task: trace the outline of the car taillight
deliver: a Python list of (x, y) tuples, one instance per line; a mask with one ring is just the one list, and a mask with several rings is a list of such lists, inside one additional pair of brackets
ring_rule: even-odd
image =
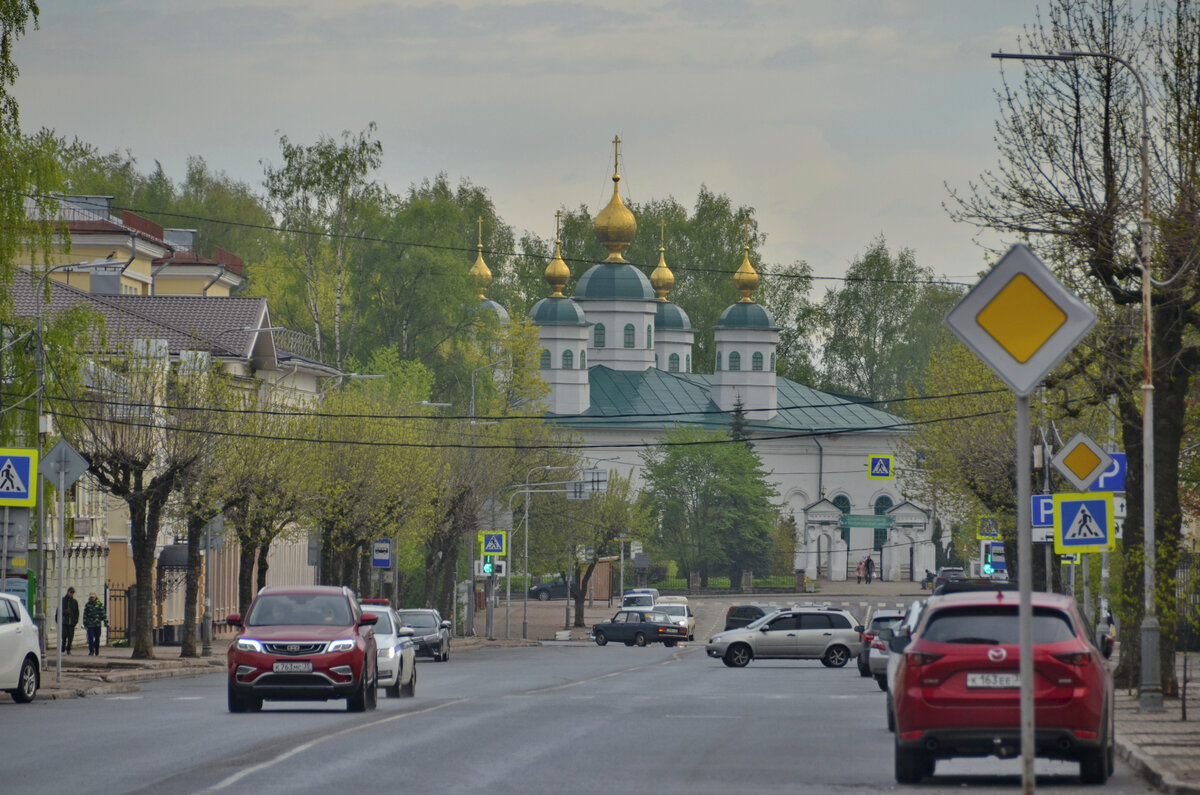
[(1057, 654), (1054, 655), (1055, 658), (1064, 663), (1070, 665), (1085, 666), (1090, 664), (1091, 660), (1091, 656), (1090, 652), (1084, 651), (1076, 652)]
[(921, 666), (930, 664), (941, 658), (944, 655), (915, 652), (910, 652), (905, 654), (905, 660), (907, 665), (912, 666)]
[(875, 650), (883, 651), (887, 651), (887, 648), (881, 639), (875, 638), (871, 644), (871, 648)]
[(875, 637), (875, 633), (864, 632), (866, 633), (862, 633), (862, 641), (865, 643), (871, 643)]

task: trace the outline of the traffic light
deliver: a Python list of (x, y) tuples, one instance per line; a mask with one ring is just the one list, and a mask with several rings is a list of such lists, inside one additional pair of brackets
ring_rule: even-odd
[(995, 571), (993, 564), (991, 547), (990, 542), (985, 553), (982, 569), (983, 574), (988, 575), (992, 575)]
[(490, 555), (485, 555), (483, 558), (483, 563), (482, 570), (485, 575), (491, 575), (494, 571), (494, 556)]

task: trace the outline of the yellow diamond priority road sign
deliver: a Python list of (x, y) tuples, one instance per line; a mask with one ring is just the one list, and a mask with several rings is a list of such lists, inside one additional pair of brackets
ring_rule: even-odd
[(1113, 458), (1094, 441), (1084, 433), (1079, 433), (1064, 446), (1052, 460), (1052, 464), (1062, 474), (1081, 492), (1087, 491), (1095, 481), (1111, 467)]
[(1056, 279), (1053, 273), (1023, 244), (1013, 246), (988, 274), (973, 288), (947, 316), (946, 322), (953, 332), (1002, 378), (1018, 395), (1027, 396), (1089, 330), (1096, 320), (1095, 312)]

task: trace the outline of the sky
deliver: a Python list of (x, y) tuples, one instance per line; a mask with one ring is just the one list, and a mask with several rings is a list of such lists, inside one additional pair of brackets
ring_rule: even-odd
[(837, 278), (881, 234), (893, 250), (907, 248), (937, 275), (969, 283), (995, 259), (986, 249), (1009, 243), (949, 219), (942, 203), (997, 162), (993, 136), (1001, 71), (990, 51), (1017, 49), (1024, 26), (1035, 24), (1038, 0), (457, 0), (336, 0), (59, 0), (41, 3), (40, 25), (15, 47), (21, 126), (28, 132), (47, 127), (105, 150), (130, 150), (145, 173), (159, 160), (170, 177), (182, 180), (188, 155), (201, 155), (210, 167), (261, 190), (265, 163), (280, 164), (279, 135), (302, 144), (377, 124), (384, 162), (376, 177), (396, 193), (440, 173), (487, 188), (502, 219), (515, 228), (550, 238), (559, 207), (601, 209), (611, 195), (612, 138), (622, 138), (621, 193), (636, 202), (672, 197), (690, 209), (701, 186), (755, 209), (767, 264), (808, 263), (816, 276)]

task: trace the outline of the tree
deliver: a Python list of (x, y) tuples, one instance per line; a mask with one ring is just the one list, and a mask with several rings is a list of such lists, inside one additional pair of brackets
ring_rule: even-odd
[[(1006, 81), (998, 96), (1000, 115), (996, 127), (1000, 163), (961, 194), (951, 191), (951, 217), (1029, 240), (1069, 286), (1093, 303), (1109, 322), (1076, 350), (1061, 378), (1086, 377), (1095, 404), (1114, 399), (1128, 464), (1128, 511), (1123, 544), (1127, 567), (1115, 604), (1125, 627), (1142, 623), (1143, 465), (1140, 356), (1131, 355), (1143, 341), (1130, 317), (1141, 305), (1140, 232), (1140, 98), (1132, 71), (1107, 58), (1083, 58), (1070, 63), (1025, 65), (1021, 81)], [(1158, 238), (1148, 268), (1166, 282), (1153, 287), (1154, 458), (1158, 604), (1165, 610), (1174, 603), (1174, 567), (1180, 545), (1179, 454), (1192, 375), (1200, 365), (1199, 276), (1191, 260), (1200, 238), (1198, 186), (1200, 167), (1200, 77), (1194, 68), (1200, 57), (1200, 5), (1193, 0), (1150, 3), (1144, 16), (1126, 4), (1097, 0), (1053, 0), (1044, 21), (1028, 28), (1020, 45), (1028, 51), (1042, 53), (1075, 50), (1108, 53), (1125, 59), (1157, 83), (1150, 84), (1150, 201)], [(1125, 687), (1140, 681), (1140, 634), (1131, 631), (1124, 636), (1116, 678)], [(1164, 614), (1160, 663), (1164, 694), (1175, 691), (1173, 622)]]
[(777, 495), (763, 472), (758, 457), (743, 443), (735, 443), (727, 433), (713, 433), (685, 427), (667, 431), (662, 444), (643, 452), (645, 487), (643, 493), (647, 505), (659, 518), (659, 540), (664, 549), (669, 550), (683, 577), (697, 571), (705, 588), (711, 575), (724, 573), (735, 579), (744, 570), (765, 570), (769, 560), (772, 528), (777, 512), (771, 501)]
[(933, 278), (932, 271), (917, 265), (913, 253), (906, 248), (892, 256), (881, 236), (870, 244), (866, 252), (850, 265), (844, 285), (827, 290), (823, 306), (822, 380), (827, 390), (865, 396), (882, 402), (904, 395), (906, 381), (923, 370), (935, 334), (940, 326), (940, 317), (953, 306), (959, 294), (942, 286), (924, 284)]
[[(324, 135), (314, 145), (293, 144), (285, 134), (279, 138), (284, 164), (277, 168), (265, 165), (268, 206), (279, 218), (288, 241), (287, 284), (297, 286), (304, 300), (304, 328), (312, 328), (321, 354), (332, 347), (332, 363), (341, 368), (349, 351), (345, 338), (352, 334), (356, 318), (349, 305), (350, 287), (357, 271), (351, 248), (362, 231), (367, 206), (378, 198), (378, 186), (368, 178), (382, 163), (382, 146), (374, 137), (374, 122), (356, 136), (345, 130), (341, 144)], [(297, 323), (301, 317), (283, 319)]]
[(573, 522), (575, 547), (590, 551), (581, 559), (577, 556), (574, 562), (575, 573), (570, 579), (576, 586), (574, 597), (574, 627), (585, 627), (584, 608), (591, 578), (597, 564), (604, 557), (610, 557), (617, 553), (618, 537), (646, 537), (653, 531), (653, 519), (645, 504), (641, 503), (634, 492), (631, 478), (621, 477), (617, 470), (609, 471), (606, 492), (592, 495), (588, 500), (583, 515)]

